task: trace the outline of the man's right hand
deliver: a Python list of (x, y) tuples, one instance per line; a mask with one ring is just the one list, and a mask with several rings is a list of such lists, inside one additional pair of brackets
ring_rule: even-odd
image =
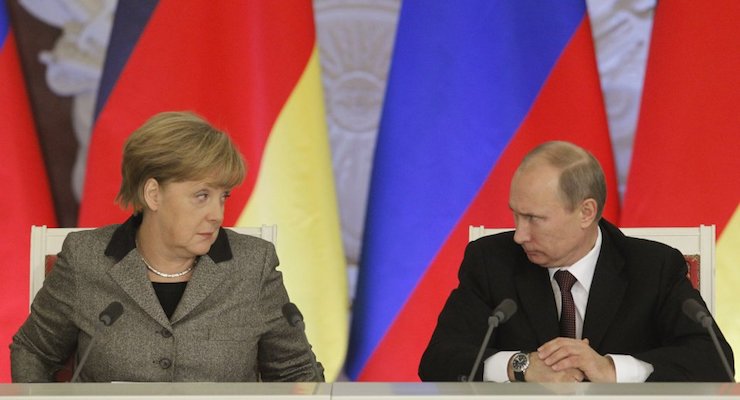
[[(583, 372), (575, 368), (566, 369), (561, 371), (554, 371), (551, 367), (546, 365), (538, 356), (539, 355), (535, 352), (529, 354), (529, 366), (525, 373), (525, 380), (528, 382), (581, 382), (584, 378)], [(514, 381), (513, 369), (510, 361), (507, 370), (510, 381)]]

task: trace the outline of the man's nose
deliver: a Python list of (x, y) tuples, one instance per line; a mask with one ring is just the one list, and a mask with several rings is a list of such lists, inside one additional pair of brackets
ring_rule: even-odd
[(530, 236), (528, 227), (526, 227), (526, 224), (517, 224), (516, 229), (515, 227), (514, 241), (518, 244), (522, 244), (528, 241), (529, 241)]

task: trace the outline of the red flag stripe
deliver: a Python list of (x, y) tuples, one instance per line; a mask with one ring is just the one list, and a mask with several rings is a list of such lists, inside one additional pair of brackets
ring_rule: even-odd
[[(230, 133), (246, 158), (249, 170), (245, 183), (233, 193), (226, 211), (225, 225), (233, 225), (247, 202), (257, 177), (265, 142), (278, 115), (308, 62), (315, 39), (312, 21), (305, 21), (311, 16), (310, 1), (291, 2), (291, 12), (287, 12), (284, 2), (226, 2), (214, 8), (210, 1), (189, 1), (187, 7), (180, 1), (165, 0), (160, 2), (153, 13), (96, 123), (91, 145), (80, 219), (80, 226), (94, 226), (121, 221), (126, 215), (112, 204), (120, 183), (121, 148), (128, 134), (155, 113), (167, 110), (193, 110)], [(280, 45), (270, 45), (279, 40)]]

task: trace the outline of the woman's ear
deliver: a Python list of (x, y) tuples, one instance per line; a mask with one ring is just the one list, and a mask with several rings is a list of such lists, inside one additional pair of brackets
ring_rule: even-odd
[(148, 208), (153, 211), (157, 211), (159, 207), (161, 194), (160, 193), (161, 188), (157, 180), (153, 178), (149, 178), (145, 183), (143, 188), (143, 192), (144, 201), (147, 207)]

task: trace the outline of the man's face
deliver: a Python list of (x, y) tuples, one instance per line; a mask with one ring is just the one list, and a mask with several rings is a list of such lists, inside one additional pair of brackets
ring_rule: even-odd
[(595, 242), (594, 229), (590, 229), (593, 218), (589, 218), (584, 214), (583, 203), (576, 206), (574, 210), (569, 210), (561, 196), (558, 188), (559, 178), (559, 170), (543, 162), (535, 162), (522, 170), (518, 170), (512, 180), (509, 205), (513, 213), (516, 230), (514, 237), (515, 242), (521, 245), (530, 261), (544, 267), (553, 267), (570, 266), (588, 253)]

